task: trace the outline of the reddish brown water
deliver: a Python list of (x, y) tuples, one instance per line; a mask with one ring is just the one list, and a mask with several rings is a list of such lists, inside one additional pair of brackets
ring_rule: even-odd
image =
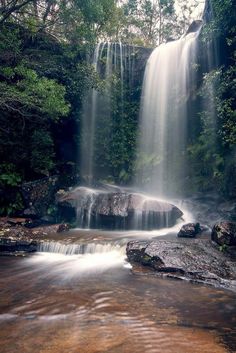
[(0, 257), (1, 276), (0, 281), (1, 294), (0, 299), (0, 353), (160, 353), (215, 353), (236, 352), (236, 293), (175, 280), (161, 279), (153, 276), (133, 275), (128, 267), (124, 267), (124, 258), (122, 251), (112, 250), (102, 254), (76, 255), (39, 254), (24, 258), (14, 258)]

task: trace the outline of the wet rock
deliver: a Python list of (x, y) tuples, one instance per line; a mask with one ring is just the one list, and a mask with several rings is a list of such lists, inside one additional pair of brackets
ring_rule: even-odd
[(70, 225), (65, 223), (63, 224), (61, 224), (58, 226), (57, 233), (60, 233), (65, 232), (70, 230)]
[(13, 238), (0, 238), (0, 252), (5, 253), (26, 252), (28, 253), (37, 251), (37, 242), (35, 241), (29, 240), (17, 240)]
[(215, 224), (212, 230), (211, 238), (212, 240), (220, 245), (232, 246), (236, 246), (236, 223), (234, 222), (230, 222), (224, 221), (226, 222), (222, 222)]
[(166, 275), (177, 278), (190, 280), (228, 288), (236, 289), (236, 270), (235, 261), (231, 256), (224, 254), (218, 250), (217, 246), (209, 240), (194, 239), (190, 242), (184, 239), (180, 239), (177, 241), (159, 239), (151, 242), (137, 241), (128, 242), (126, 251), (128, 259), (131, 262), (137, 263), (150, 267), (155, 270), (158, 275)]
[(13, 224), (13, 226), (18, 225), (25, 225), (28, 221), (29, 223), (29, 219), (27, 218), (19, 218), (13, 217), (15, 218), (7, 218), (5, 219), (7, 223), (8, 223), (12, 226)]
[(189, 223), (184, 225), (183, 225), (179, 232), (178, 232), (177, 236), (180, 237), (189, 238), (193, 238), (202, 231), (201, 227), (199, 223)]
[(149, 243), (150, 242), (144, 241), (132, 241), (128, 243), (127, 246), (126, 250), (128, 258), (130, 262), (136, 262), (141, 263), (146, 249)]
[[(25, 241), (29, 243), (33, 240), (37, 241), (40, 240), (45, 240), (45, 238), (54, 234), (69, 230), (69, 225), (65, 224), (61, 224), (43, 225), (35, 227), (26, 227), (27, 223), (17, 223), (17, 218), (13, 223), (11, 218), (11, 223), (9, 223), (7, 218), (0, 218), (0, 236), (4, 242), (8, 239), (11, 241), (15, 241), (18, 245), (18, 242)], [(35, 223), (35, 220), (31, 221)], [(0, 252), (2, 251), (0, 248)]]
[(190, 33), (195, 32), (199, 30), (203, 23), (203, 21), (201, 20), (194, 20), (190, 25), (186, 33), (186, 35)]
[(48, 225), (48, 222), (43, 220), (44, 219), (31, 219), (27, 221), (24, 225), (26, 228), (35, 228), (45, 226), (43, 225)]
[(155, 229), (172, 226), (176, 223), (177, 219), (181, 218), (183, 214), (175, 205), (142, 195), (143, 194), (124, 192), (109, 192), (102, 190), (80, 187), (66, 193), (61, 191), (57, 196), (58, 208), (61, 219), (68, 222), (77, 219), (79, 226), (84, 227), (89, 225), (90, 228), (130, 229)]

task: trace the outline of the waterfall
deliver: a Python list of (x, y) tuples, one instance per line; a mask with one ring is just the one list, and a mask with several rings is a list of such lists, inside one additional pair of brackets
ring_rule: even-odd
[(197, 46), (198, 42), (197, 40), (200, 30), (199, 26), (197, 31), (188, 34), (178, 40), (166, 43), (161, 45), (153, 51), (147, 63), (145, 72), (142, 95), (140, 143), (139, 148), (139, 153), (137, 161), (138, 173), (136, 184), (147, 191), (160, 197), (174, 195), (183, 188), (186, 167), (185, 161), (186, 134), (188, 114), (188, 98), (190, 94), (191, 83), (194, 78), (194, 70)]
[[(81, 129), (80, 167), (81, 177), (88, 185), (92, 185), (94, 180), (98, 178), (101, 173), (108, 174), (108, 170), (102, 170), (107, 168), (107, 163), (106, 158), (109, 154), (110, 143), (113, 120), (112, 119), (112, 109), (111, 105), (114, 98), (119, 102), (120, 118), (122, 121), (124, 112), (124, 93), (125, 81), (129, 88), (132, 83), (133, 63), (133, 54), (134, 48), (130, 46), (121, 44), (121, 42), (117, 43), (105, 42), (107, 43), (98, 43), (94, 51), (92, 64), (96, 73), (103, 82), (101, 90), (94, 88), (90, 90), (84, 100), (82, 116)], [(116, 89), (119, 84), (119, 90)], [(117, 97), (118, 90), (119, 93)]]
[(124, 254), (125, 246), (127, 244), (121, 244), (117, 242), (111, 243), (97, 243), (77, 244), (75, 243), (69, 244), (53, 241), (44, 241), (39, 244), (38, 249), (39, 252), (48, 253), (56, 253), (66, 255), (81, 255), (86, 254), (107, 253), (113, 251), (117, 251), (123, 254)]

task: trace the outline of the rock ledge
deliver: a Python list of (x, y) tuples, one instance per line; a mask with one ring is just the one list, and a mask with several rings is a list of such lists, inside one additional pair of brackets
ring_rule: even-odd
[(128, 260), (132, 263), (138, 263), (142, 265), (147, 266), (156, 271), (157, 274), (176, 278), (189, 280), (231, 289), (236, 291), (236, 262), (232, 257), (219, 251), (217, 246), (209, 240), (193, 239), (195, 240), (187, 240), (183, 239), (179, 240), (161, 240), (148, 242), (144, 241), (132, 241), (127, 244), (127, 249), (126, 249)]

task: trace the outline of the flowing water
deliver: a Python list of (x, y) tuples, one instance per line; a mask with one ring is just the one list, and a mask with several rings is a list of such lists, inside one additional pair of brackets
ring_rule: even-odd
[[(83, 109), (81, 131), (81, 144), (80, 157), (81, 161), (80, 165), (82, 178), (90, 186), (95, 178), (96, 179), (106, 163), (104, 155), (108, 153), (109, 145), (109, 140), (112, 123), (112, 98), (114, 101), (114, 93), (119, 103), (119, 111), (120, 119), (123, 119), (124, 107), (124, 87), (125, 81), (129, 88), (132, 86), (133, 80), (134, 58), (134, 46), (125, 45), (120, 42), (116, 43), (107, 42), (105, 43), (100, 42), (97, 45), (94, 52), (92, 64), (96, 73), (103, 81), (102, 87), (96, 87), (90, 90), (84, 100)], [(119, 89), (119, 94), (116, 93)]]
[(186, 166), (185, 163), (186, 133), (188, 113), (188, 98), (190, 94), (191, 83), (194, 79), (194, 69), (200, 28), (197, 32), (188, 34), (178, 40), (163, 44), (155, 49), (147, 62), (143, 86), (141, 116), (141, 134), (138, 159), (139, 172), (136, 184), (150, 192), (160, 196), (174, 195), (183, 188), (183, 184)]
[(71, 192), (73, 200), (76, 204), (77, 212), (77, 227), (87, 229), (101, 229), (125, 230), (129, 229), (136, 230), (147, 230), (169, 228), (175, 224), (179, 227), (186, 221), (192, 221), (192, 217), (182, 206), (177, 199), (173, 203), (183, 211), (184, 215), (181, 217), (181, 212), (175, 218), (175, 209), (171, 200), (161, 200), (128, 188), (124, 188), (116, 186), (110, 186), (106, 184), (99, 189), (91, 188), (82, 186), (74, 188)]
[(0, 298), (0, 341), (1, 353), (67, 353), (193, 353), (219, 353), (234, 352), (236, 348), (236, 321), (235, 312), (236, 306), (235, 293), (180, 281), (159, 278), (145, 270), (135, 271), (136, 275), (131, 273), (131, 269), (125, 258), (125, 244), (129, 239), (150, 237), (150, 234), (123, 232), (82, 231), (74, 230), (63, 237), (55, 234), (48, 243), (41, 244), (39, 252), (31, 256), (11, 258), (1, 257), (0, 262), (1, 273), (0, 282), (1, 293)]

